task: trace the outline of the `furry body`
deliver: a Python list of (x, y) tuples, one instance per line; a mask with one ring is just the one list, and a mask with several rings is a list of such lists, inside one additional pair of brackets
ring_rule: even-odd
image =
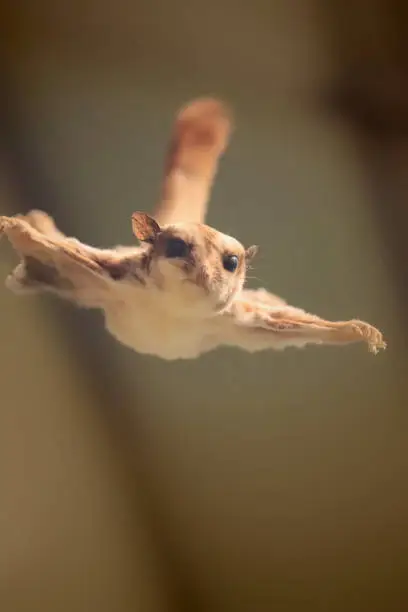
[(234, 346), (251, 352), (269, 349), (281, 349), (289, 346), (302, 347), (308, 344), (343, 344), (365, 341), (373, 353), (386, 346), (381, 333), (370, 324), (357, 320), (332, 322), (287, 305), (285, 301), (263, 289), (245, 290), (246, 269), (256, 250), (253, 246), (247, 250), (239, 241), (204, 224), (207, 202), (219, 159), (226, 147), (231, 129), (231, 119), (226, 107), (215, 99), (195, 100), (183, 109), (177, 117), (167, 157), (161, 198), (154, 217), (140, 212), (132, 216), (133, 231), (141, 246), (98, 249), (64, 235), (46, 213), (34, 210), (27, 214), (0, 218), (0, 234), (5, 234), (22, 260), (5, 282), (16, 293), (50, 292), (79, 306), (103, 311), (107, 330), (121, 343), (140, 353), (155, 355), (167, 360), (195, 358), (222, 345)]

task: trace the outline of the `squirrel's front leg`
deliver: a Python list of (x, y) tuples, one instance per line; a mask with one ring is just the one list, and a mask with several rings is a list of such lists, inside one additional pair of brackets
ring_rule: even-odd
[(103, 307), (112, 292), (115, 281), (126, 273), (127, 269), (125, 263), (130, 258), (114, 250), (97, 249), (84, 244), (73, 238), (69, 238), (57, 230), (51, 218), (44, 213), (34, 212), (26, 216), (0, 217), (0, 235), (5, 233), (16, 252), (21, 256), (21, 261), (6, 280), (6, 287), (17, 293), (50, 292), (85, 307)]
[(249, 351), (256, 351), (268, 349), (280, 349), (291, 346), (296, 347), (302, 347), (308, 344), (335, 344), (339, 345), (357, 342), (367, 342), (370, 352), (377, 353), (379, 349), (384, 349), (386, 344), (380, 331), (368, 323), (359, 320), (339, 321), (329, 321), (290, 306), (272, 307), (264, 306), (251, 300), (242, 299), (236, 301), (225, 315), (225, 332), (226, 344), (237, 346)]

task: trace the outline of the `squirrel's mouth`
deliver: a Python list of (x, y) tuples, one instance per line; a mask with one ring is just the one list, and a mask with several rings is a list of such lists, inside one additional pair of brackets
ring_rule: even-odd
[(211, 303), (211, 309), (214, 313), (218, 313), (222, 311), (227, 308), (233, 299), (236, 291), (227, 291), (225, 295), (220, 295), (216, 288), (211, 288), (211, 284), (206, 283), (202, 282), (197, 282), (197, 279), (185, 278), (187, 279), (183, 279), (183, 283), (194, 286), (198, 290), (203, 291), (206, 297), (205, 300), (208, 304), (208, 298)]
[(210, 294), (210, 289), (207, 284), (201, 283), (203, 282), (198, 282), (197, 279), (186, 278), (181, 282), (191, 285), (195, 286), (198, 289), (203, 290), (206, 294)]

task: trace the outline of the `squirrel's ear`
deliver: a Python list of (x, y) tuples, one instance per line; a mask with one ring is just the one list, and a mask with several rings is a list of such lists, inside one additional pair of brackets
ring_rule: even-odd
[(253, 259), (257, 253), (259, 249), (258, 246), (254, 245), (245, 250), (245, 254), (246, 260), (249, 261)]
[(132, 216), (132, 227), (134, 235), (142, 242), (146, 242), (153, 243), (161, 231), (159, 224), (151, 217), (145, 213), (141, 212), (135, 212)]

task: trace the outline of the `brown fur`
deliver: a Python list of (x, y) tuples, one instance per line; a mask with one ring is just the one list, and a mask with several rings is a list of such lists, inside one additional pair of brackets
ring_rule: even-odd
[[(166, 359), (192, 358), (225, 344), (252, 351), (318, 344), (342, 344), (365, 341), (373, 353), (386, 346), (381, 333), (370, 324), (357, 320), (332, 322), (287, 305), (285, 301), (263, 289), (251, 290), (243, 289), (248, 262), (255, 256), (256, 247), (245, 248), (236, 240), (204, 224), (207, 201), (219, 160), (227, 145), (231, 129), (230, 113), (220, 101), (200, 98), (186, 106), (177, 116), (165, 168), (162, 197), (154, 218), (142, 212), (132, 214), (132, 225), (135, 236), (142, 242), (141, 246), (100, 249), (89, 246), (60, 232), (51, 217), (41, 211), (32, 211), (24, 216), (0, 217), (0, 235), (5, 234), (22, 260), (7, 279), (7, 286), (15, 292), (23, 293), (45, 291), (53, 293), (78, 305), (103, 310), (108, 331), (124, 344), (139, 352), (153, 354)], [(175, 238), (183, 240), (188, 247), (182, 256), (172, 257), (167, 252), (168, 242)], [(234, 255), (239, 259), (236, 270), (225, 269), (225, 255)]]
[(191, 222), (202, 223), (205, 218), (209, 196), (212, 184), (216, 174), (219, 160), (227, 146), (232, 129), (232, 115), (230, 110), (224, 103), (212, 98), (200, 98), (191, 102), (181, 109), (177, 115), (166, 158), (160, 202), (156, 208), (155, 217), (159, 224), (179, 222)]

